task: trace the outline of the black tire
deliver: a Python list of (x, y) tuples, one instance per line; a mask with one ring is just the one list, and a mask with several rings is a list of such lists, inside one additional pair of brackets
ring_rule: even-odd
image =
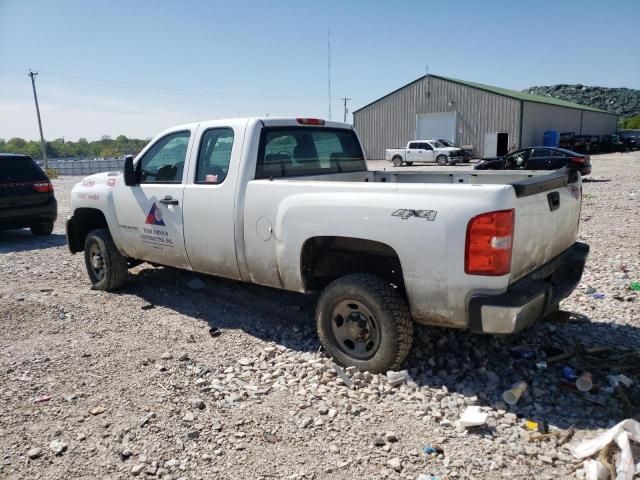
[(85, 262), (86, 268), (94, 290), (112, 291), (121, 287), (126, 283), (128, 270), (127, 259), (119, 253), (115, 245), (108, 229), (94, 229), (89, 232), (85, 240), (84, 248)]
[[(378, 373), (398, 369), (409, 353), (413, 340), (413, 323), (406, 300), (389, 283), (374, 275), (359, 273), (339, 278), (327, 286), (321, 295), (316, 308), (316, 323), (319, 339), (324, 348), (337, 364), (345, 367), (354, 366), (363, 371)], [(370, 314), (366, 323), (372, 336), (359, 342), (366, 348), (374, 334), (377, 338), (376, 347), (357, 355), (354, 348), (346, 341), (341, 342), (336, 334), (337, 325), (342, 317), (342, 326), (347, 322), (341, 315), (335, 315), (336, 309), (345, 303), (351, 307), (360, 306)], [(361, 314), (357, 309), (350, 316)], [(354, 320), (358, 322), (364, 321), (358, 317)], [(366, 359), (362, 353), (370, 355)]]
[(444, 166), (448, 165), (448, 159), (446, 155), (439, 155), (436, 159), (438, 165), (440, 166)]
[(409, 161), (405, 162), (407, 166), (412, 166), (414, 162), (407, 162)]
[(399, 156), (395, 156), (394, 158), (393, 156), (392, 162), (395, 167), (399, 167), (402, 166), (403, 161), (401, 157)]
[(49, 235), (52, 233), (54, 226), (53, 222), (47, 222), (31, 225), (30, 229), (33, 235), (38, 236), (44, 236)]

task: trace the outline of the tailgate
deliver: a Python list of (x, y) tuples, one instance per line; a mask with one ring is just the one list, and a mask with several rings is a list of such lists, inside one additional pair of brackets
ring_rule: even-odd
[(552, 174), (533, 177), (523, 181), (512, 184), (517, 195), (510, 283), (514, 282), (553, 259), (575, 243), (577, 236), (582, 197), (581, 176), (577, 171), (562, 170)]

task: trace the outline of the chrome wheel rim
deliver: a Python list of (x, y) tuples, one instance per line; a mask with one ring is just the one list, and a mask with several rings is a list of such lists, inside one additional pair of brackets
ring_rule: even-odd
[(100, 248), (97, 243), (93, 243), (89, 250), (89, 265), (93, 274), (98, 281), (103, 279), (105, 272), (105, 268), (104, 259)]
[(371, 358), (376, 352), (380, 344), (380, 326), (369, 308), (361, 302), (353, 299), (346, 299), (337, 303), (333, 309), (331, 315), (331, 325), (332, 333), (340, 350), (351, 357), (361, 360), (365, 360)]

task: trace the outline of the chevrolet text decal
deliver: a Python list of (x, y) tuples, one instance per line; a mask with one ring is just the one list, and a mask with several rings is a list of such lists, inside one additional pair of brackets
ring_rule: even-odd
[(392, 213), (392, 216), (400, 217), (404, 220), (408, 219), (411, 217), (426, 219), (428, 221), (434, 221), (437, 215), (437, 211), (431, 210), (424, 210), (402, 209), (398, 209)]

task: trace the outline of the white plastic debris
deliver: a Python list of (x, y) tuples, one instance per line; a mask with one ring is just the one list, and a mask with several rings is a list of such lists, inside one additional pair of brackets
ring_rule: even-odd
[(466, 428), (471, 427), (483, 425), (486, 423), (488, 416), (487, 412), (482, 412), (479, 406), (468, 406), (463, 413), (459, 420), (458, 419), (455, 423), (456, 426), (461, 426)]
[[(617, 444), (621, 451), (616, 464), (616, 480), (632, 480), (636, 467), (633, 458), (631, 449), (630, 440), (635, 442), (640, 443), (640, 422), (632, 419), (628, 419), (619, 423), (594, 439), (584, 441), (578, 444), (570, 445), (569, 449), (576, 458), (586, 458), (598, 452), (604, 447), (613, 441)], [(586, 477), (590, 480), (600, 478), (598, 477)]]
[(596, 460), (588, 460), (584, 462), (585, 480), (609, 480), (609, 472), (607, 468), (600, 462)]
[(409, 380), (409, 375), (407, 370), (403, 370), (401, 371), (387, 371), (386, 375), (388, 383), (391, 387), (395, 387), (400, 385), (404, 383)]
[(617, 375), (611, 375), (607, 376), (607, 380), (608, 379), (611, 386), (615, 388), (616, 387), (620, 384), (621, 384), (627, 387), (631, 387), (633, 384), (633, 380), (623, 374), (619, 374)]

